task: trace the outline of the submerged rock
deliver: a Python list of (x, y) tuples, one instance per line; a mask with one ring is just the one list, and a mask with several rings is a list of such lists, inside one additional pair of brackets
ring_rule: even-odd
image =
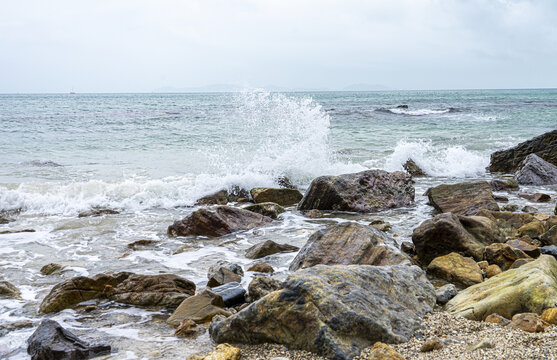
[(330, 265), (356, 265), (392, 265), (410, 261), (407, 255), (403, 253), (395, 246), (395, 242), (377, 229), (352, 222), (345, 222), (314, 232), (289, 266), (291, 271), (309, 267), (319, 264)]
[(278, 253), (285, 252), (292, 252), (297, 251), (300, 249), (295, 246), (287, 244), (279, 244), (271, 240), (267, 240), (267, 241), (257, 244), (247, 249), (245, 254), (246, 258), (251, 259), (257, 259), (261, 258)]
[(75, 360), (88, 359), (102, 355), (110, 354), (111, 350), (111, 346), (106, 344), (98, 344), (92, 345), (87, 343), (80, 339), (72, 333), (62, 327), (54, 320), (47, 319), (42, 321), (35, 331), (27, 341), (27, 352), (31, 357), (32, 360)]
[(404, 172), (395, 172), (391, 173), (381, 170), (369, 170), (358, 173), (335, 176), (322, 176), (314, 179), (299, 205), (298, 210), (308, 210), (312, 209), (359, 212), (376, 212), (398, 207), (409, 206), (414, 200), (415, 191), (413, 185), (412, 177)]
[(468, 257), (464, 257), (455, 252), (433, 259), (426, 269), (428, 273), (436, 277), (460, 286), (467, 287), (482, 282), (483, 278), (481, 269), (473, 259)]
[(438, 211), (444, 213), (451, 212), (458, 215), (474, 215), (483, 209), (498, 211), (499, 207), (493, 196), (490, 186), (486, 181), (481, 182), (471, 182), (448, 185), (443, 184), (429, 189), (427, 192), (430, 204)]
[(212, 338), (218, 343), (230, 341), (251, 344), (269, 342), (283, 344), (293, 349), (301, 349), (313, 352), (332, 359), (350, 359), (359, 354), (362, 350), (378, 341), (393, 343), (407, 341), (416, 329), (420, 327), (423, 315), (431, 310), (435, 302), (435, 291), (422, 270), (415, 266), (400, 265), (388, 266), (370, 266), (366, 265), (332, 266), (319, 265), (292, 273), (283, 284), (283, 288), (268, 295), (227, 319), (211, 324), (210, 331)]
[(303, 196), (297, 189), (283, 188), (254, 188), (249, 192), (256, 203), (265, 203), (270, 202), (275, 203), (282, 206), (288, 206), (296, 204), (301, 200)]
[(246, 230), (265, 225), (273, 220), (271, 218), (246, 210), (228, 206), (219, 206), (214, 212), (207, 209), (201, 209), (194, 212), (189, 216), (179, 221), (168, 227), (168, 236), (181, 236), (196, 235), (214, 237), (222, 236), (228, 234), (239, 231)]
[(527, 156), (531, 154), (535, 154), (553, 165), (557, 165), (557, 129), (534, 138), (519, 144), (512, 148), (496, 152), (491, 155), (491, 160), (488, 169), (491, 172), (513, 173), (518, 170), (520, 165)]
[(408, 159), (403, 165), (403, 167), (408, 173), (414, 177), (423, 177), (428, 175), (411, 159)]
[(281, 206), (275, 203), (271, 202), (266, 202), (262, 203), (254, 204), (244, 207), (245, 210), (251, 211), (262, 215), (267, 216), (273, 219), (277, 219), (279, 214), (285, 212), (285, 209)]
[(78, 214), (79, 219), (80, 218), (85, 217), (96, 217), (104, 215), (109, 215), (120, 214), (120, 212), (119, 211), (107, 208), (95, 207), (94, 206), (91, 210), (85, 211)]
[(0, 297), (8, 297), (16, 299), (20, 299), (21, 297), (21, 293), (19, 289), (15, 286), (7, 281), (1, 280), (0, 283)]
[(45, 275), (49, 275), (54, 274), (52, 273), (62, 270), (64, 267), (62, 265), (55, 263), (50, 263), (48, 264), (43, 266), (40, 270), (41, 274)]
[(515, 174), (515, 178), (520, 184), (531, 185), (546, 185), (557, 184), (557, 166), (554, 165), (546, 161), (534, 154), (530, 154), (525, 159), (520, 169)]

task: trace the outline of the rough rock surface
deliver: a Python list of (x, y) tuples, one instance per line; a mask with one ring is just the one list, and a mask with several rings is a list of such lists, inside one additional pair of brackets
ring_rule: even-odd
[(274, 291), (278, 290), (281, 286), (281, 282), (268, 276), (264, 276), (258, 275), (253, 278), (248, 287), (248, 292), (251, 302), (256, 301)]
[(447, 302), (458, 294), (458, 290), (454, 284), (446, 284), (436, 290), (436, 300), (437, 304), (443, 305), (447, 303)]
[(517, 181), (513, 178), (508, 178), (504, 179), (495, 179), (489, 182), (490, 186), (493, 191), (516, 191), (519, 189), (519, 185)]
[(235, 347), (228, 344), (219, 344), (215, 350), (204, 354), (198, 355), (192, 355), (187, 358), (187, 360), (239, 360), (241, 357), (241, 349)]
[(554, 165), (546, 161), (534, 154), (530, 154), (525, 159), (521, 168), (515, 174), (515, 178), (520, 184), (529, 185), (546, 185), (557, 184), (557, 166)]
[(211, 266), (208, 270), (207, 276), (208, 280), (207, 287), (213, 287), (219, 286), (230, 282), (240, 282), (244, 272), (241, 266), (224, 260), (219, 260), (216, 264)]
[(482, 210), (476, 215), (486, 217), (493, 221), (505, 236), (518, 236), (518, 229), (527, 224), (535, 220), (533, 215), (526, 213), (521, 213), (502, 211), (494, 211)]
[(485, 259), (491, 264), (496, 264), (504, 271), (510, 268), (517, 259), (530, 258), (523, 251), (517, 248), (511, 246), (507, 244), (499, 243), (495, 243), (485, 247)]
[(95, 207), (90, 210), (79, 213), (78, 216), (79, 218), (86, 217), (96, 217), (104, 215), (111, 215), (118, 214), (121, 212), (112, 209)]
[(411, 175), (405, 172), (395, 172), (391, 173), (381, 170), (370, 170), (362, 172), (337, 176), (322, 176), (313, 180), (309, 188), (298, 206), (298, 210), (308, 210), (312, 209), (359, 212), (377, 212), (382, 210), (410, 205), (414, 200), (415, 192)]
[(278, 204), (271, 202), (264, 202), (256, 204), (249, 205), (244, 207), (245, 210), (251, 211), (262, 215), (267, 216), (273, 219), (277, 219), (279, 214), (286, 212), (284, 208)]
[(55, 263), (51, 263), (44, 265), (40, 270), (41, 274), (46, 275), (50, 275), (54, 273), (63, 269), (64, 268), (62, 265)]
[(235, 232), (244, 230), (248, 230), (260, 226), (262, 226), (272, 221), (269, 217), (246, 210), (227, 206), (220, 206), (214, 211), (204, 209), (200, 209), (194, 212), (189, 216), (179, 221), (174, 222), (174, 224), (168, 227), (168, 236), (180, 236), (197, 235), (213, 237), (221, 236)]
[(433, 259), (426, 269), (428, 273), (436, 277), (447, 281), (462, 287), (467, 287), (482, 282), (483, 278), (481, 269), (473, 259), (468, 257), (464, 257), (455, 252)]
[(271, 240), (266, 241), (253, 246), (246, 250), (246, 258), (251, 259), (257, 259), (274, 254), (284, 252), (293, 252), (299, 250), (299, 248), (295, 246), (287, 244), (279, 244)]
[(0, 280), (0, 297), (4, 296), (13, 298), (18, 299), (21, 297), (21, 293), (19, 289), (15, 286), (9, 282), (4, 280)]
[(508, 270), (481, 283), (470, 287), (462, 291), (446, 305), (446, 311), (462, 316), (468, 319), (481, 321), (491, 314), (496, 313), (508, 319), (517, 313), (530, 312), (541, 314), (544, 310), (553, 306), (557, 303), (557, 260), (551, 256), (543, 255), (536, 260), (524, 265), (517, 269)]
[(552, 227), (539, 237), (539, 239), (542, 243), (542, 244), (547, 246), (552, 245), (557, 245), (557, 225), (552, 226)]
[(175, 327), (185, 320), (191, 320), (197, 323), (201, 323), (209, 321), (216, 315), (230, 316), (231, 314), (227, 311), (223, 309), (225, 305), (222, 297), (207, 289), (199, 293), (184, 300), (167, 320), (168, 324)]
[(331, 359), (349, 359), (359, 354), (362, 349), (378, 341), (393, 343), (406, 341), (416, 329), (420, 327), (422, 316), (430, 311), (435, 302), (435, 294), (434, 289), (422, 270), (415, 266), (400, 265), (386, 266), (369, 266), (365, 265), (333, 266), (318, 265), (292, 273), (283, 284), (283, 288), (268, 295), (229, 318), (212, 324), (210, 330), (212, 338), (218, 343), (226, 342), (255, 343), (272, 342), (282, 344), (294, 349), (301, 349), (314, 352)]
[(272, 266), (266, 263), (256, 263), (249, 267), (248, 270), (249, 271), (264, 273), (274, 273), (274, 270)]
[(408, 173), (414, 177), (423, 177), (428, 175), (411, 159), (408, 159), (403, 165), (403, 167)]
[(275, 203), (281, 206), (288, 206), (296, 204), (301, 200), (303, 196), (297, 189), (281, 188), (253, 188), (250, 192), (253, 199), (256, 203), (263, 203), (270, 202)]
[(460, 215), (474, 215), (483, 209), (498, 211), (499, 207), (494, 198), (489, 183), (485, 182), (470, 182), (447, 185), (443, 184), (429, 189), (427, 192), (430, 204), (438, 211), (444, 213), (451, 212)]
[(318, 264), (331, 265), (356, 265), (391, 265), (410, 262), (409, 258), (396, 247), (394, 241), (380, 231), (370, 226), (363, 225), (353, 222), (344, 222), (315, 232), (310, 237), (290, 265), (290, 270), (294, 271), (298, 269), (310, 267)]
[(539, 315), (535, 313), (521, 313), (513, 316), (509, 326), (514, 329), (518, 329), (529, 332), (534, 333), (538, 332), (542, 332), (550, 325), (542, 319)]

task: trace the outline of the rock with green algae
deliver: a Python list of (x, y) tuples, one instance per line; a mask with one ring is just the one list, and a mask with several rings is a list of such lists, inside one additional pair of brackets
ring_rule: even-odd
[(431, 262), (427, 268), (427, 272), (432, 275), (452, 283), (463, 287), (467, 287), (479, 283), (483, 281), (482, 271), (476, 262), (471, 257), (464, 257), (457, 253), (452, 253), (436, 258)]
[(281, 206), (288, 206), (296, 204), (302, 199), (303, 195), (297, 189), (281, 188), (252, 188), (250, 193), (255, 203), (263, 203), (270, 202), (275, 203)]
[(518, 236), (518, 229), (527, 224), (535, 220), (534, 215), (527, 213), (520, 213), (505, 211), (491, 211), (484, 209), (477, 213), (476, 215), (486, 217), (493, 221), (501, 231), (507, 236)]
[(262, 202), (264, 203), (259, 203), (246, 206), (243, 209), (257, 213), (262, 215), (267, 216), (273, 219), (277, 219), (280, 214), (285, 212), (285, 209), (280, 205), (276, 203), (272, 202)]

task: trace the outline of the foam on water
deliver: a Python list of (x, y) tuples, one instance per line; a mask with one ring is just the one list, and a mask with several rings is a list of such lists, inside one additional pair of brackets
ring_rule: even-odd
[(429, 115), (442, 114), (451, 112), (451, 109), (442, 109), (438, 110), (434, 109), (421, 109), (411, 110), (403, 108), (390, 108), (392, 109), (388, 109), (388, 111), (394, 114), (408, 115), (411, 116), (422, 116)]

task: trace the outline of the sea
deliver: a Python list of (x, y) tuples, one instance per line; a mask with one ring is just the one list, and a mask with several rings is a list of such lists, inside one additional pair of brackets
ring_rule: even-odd
[[(209, 350), (212, 345), (207, 333), (195, 339), (177, 338), (165, 321), (170, 312), (102, 302), (96, 311), (82, 312), (70, 309), (50, 315), (38, 314), (39, 304), (55, 284), (75, 276), (92, 276), (99, 273), (125, 271), (143, 274), (172, 273), (194, 281), (201, 290), (206, 284), (208, 267), (223, 259), (242, 265), (245, 271), (255, 261), (244, 258), (246, 248), (269, 239), (302, 247), (313, 232), (339, 222), (354, 221), (366, 224), (377, 218), (390, 222), (393, 228), (388, 234), (397, 242), (410, 241), (412, 230), (434, 213), (423, 194), (429, 187), (466, 181), (487, 180), (502, 176), (486, 173), (491, 154), (557, 128), (557, 89), (523, 90), (398, 91), (362, 92), (273, 92), (251, 89), (234, 93), (45, 94), (0, 94), (0, 212), (14, 220), (0, 226), (0, 231), (32, 229), (36, 232), (0, 234), (0, 277), (21, 289), (21, 299), (0, 297), (0, 359), (28, 359), (25, 342), (42, 319), (51, 318), (89, 342), (110, 342), (114, 352), (98, 359), (183, 359), (195, 352)], [(223, 189), (277, 186), (277, 178), (287, 176), (303, 193), (315, 177), (375, 169), (398, 171), (408, 159), (413, 159), (429, 176), (415, 179), (416, 201), (412, 206), (373, 214), (332, 213), (317, 219), (307, 218), (293, 207), (267, 227), (216, 238), (168, 238), (167, 226), (197, 210), (196, 199)], [(284, 279), (295, 253), (273, 255), (263, 260), (275, 267), (275, 277)], [(552, 213), (555, 203), (531, 203), (515, 194), (499, 193), (509, 198), (509, 203), (534, 206), (542, 213)], [(79, 218), (78, 213), (97, 207), (116, 209), (120, 214)], [(40, 274), (41, 266), (54, 262), (65, 266), (62, 272), (47, 276)], [(556, 186), (523, 186), (522, 191), (541, 192), (557, 196)], [(138, 240), (155, 240), (153, 245), (133, 250), (126, 245)], [(254, 274), (246, 271), (243, 281), (245, 288)], [(12, 329), (14, 323), (25, 324)]]

